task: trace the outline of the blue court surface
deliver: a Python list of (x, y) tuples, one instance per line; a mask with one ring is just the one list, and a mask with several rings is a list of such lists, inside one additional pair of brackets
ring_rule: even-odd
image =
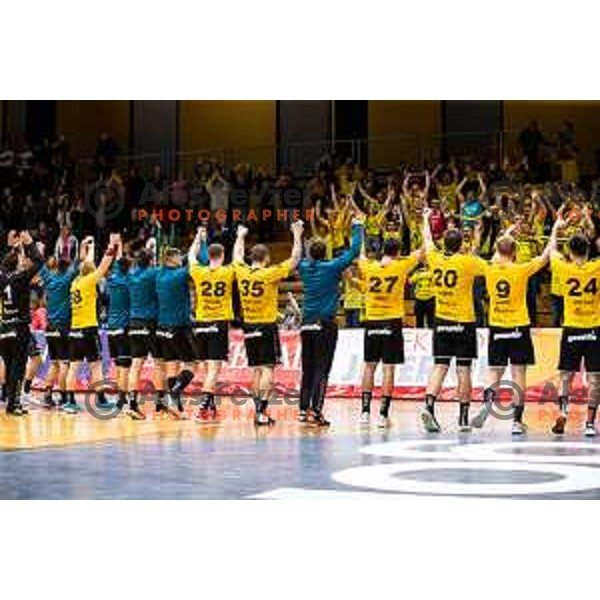
[(553, 498), (600, 499), (600, 440), (583, 438), (578, 423), (561, 439), (548, 433), (549, 414), (539, 418), (529, 410), (530, 429), (527, 435), (512, 440), (509, 422), (488, 422), (483, 430), (465, 434), (455, 431), (456, 405), (440, 405), (440, 418), (447, 427), (444, 433), (434, 436), (420, 432), (416, 416), (417, 404), (408, 401), (393, 406), (393, 426), (381, 432), (374, 423), (365, 429), (356, 423), (357, 404), (347, 400), (331, 404), (332, 428), (323, 430), (289, 421), (278, 422), (273, 428), (256, 430), (251, 422), (200, 425), (192, 422), (134, 423), (121, 416), (107, 424), (84, 414), (76, 418), (33, 411), (27, 419), (0, 421), (3, 443), (0, 452), (0, 499), (346, 499), (377, 498), (400, 501), (407, 495), (472, 498), (548, 499)]

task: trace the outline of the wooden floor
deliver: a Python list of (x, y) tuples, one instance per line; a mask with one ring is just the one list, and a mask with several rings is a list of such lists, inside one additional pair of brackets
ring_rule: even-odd
[[(258, 498), (343, 498), (378, 497), (399, 499), (408, 494), (491, 497), (546, 498), (600, 498), (600, 440), (582, 438), (584, 408), (572, 410), (567, 435), (560, 439), (548, 432), (556, 414), (554, 407), (529, 405), (525, 416), (529, 426), (528, 435), (512, 439), (509, 421), (489, 419), (484, 429), (465, 434), (458, 432), (456, 403), (439, 403), (439, 418), (445, 431), (438, 435), (423, 434), (417, 415), (419, 404), (411, 401), (394, 402), (391, 428), (378, 430), (374, 416), (370, 427), (358, 425), (359, 400), (328, 400), (325, 410), (333, 425), (327, 430), (299, 424), (295, 407), (274, 407), (275, 426), (256, 429), (249, 407), (234, 406), (225, 399), (221, 407), (223, 420), (218, 424), (199, 424), (191, 420), (155, 419), (151, 410), (147, 421), (135, 422), (123, 415), (103, 421), (86, 412), (75, 416), (33, 407), (29, 416), (18, 418), (0, 415), (0, 498), (103, 499), (117, 498), (158, 499), (200, 498), (215, 499)], [(473, 403), (473, 415), (480, 406)]]

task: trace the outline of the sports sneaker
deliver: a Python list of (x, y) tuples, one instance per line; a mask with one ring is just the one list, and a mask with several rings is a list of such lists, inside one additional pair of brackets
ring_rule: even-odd
[(517, 421), (513, 421), (511, 431), (512, 435), (520, 435), (525, 433), (527, 429), (526, 425), (522, 423)]
[(426, 408), (424, 409), (420, 409), (420, 415), (421, 419), (426, 431), (430, 433), (438, 433), (441, 431), (441, 427), (438, 422), (434, 415)]
[(298, 421), (301, 423), (306, 423), (307, 421), (307, 414), (305, 410), (300, 410), (299, 412)]
[(363, 412), (361, 415), (359, 423), (362, 425), (369, 425), (370, 423), (370, 413), (366, 412)]
[(30, 412), (18, 402), (17, 404), (7, 405), (6, 409), (6, 413), (15, 416), (22, 416), (26, 415)]
[(69, 402), (63, 405), (63, 411), (68, 414), (75, 414), (80, 413), (82, 409), (81, 408), (77, 402)]
[(478, 429), (482, 428), (490, 413), (485, 402), (481, 407), (478, 413), (471, 421), (471, 427)]
[(132, 420), (144, 420), (146, 419), (146, 415), (142, 412), (138, 406), (130, 406), (126, 413)]
[(275, 424), (275, 420), (265, 413), (260, 412), (256, 414), (255, 423), (256, 426), (266, 426), (273, 425)]
[(561, 415), (556, 419), (555, 423), (552, 428), (552, 432), (556, 435), (561, 435), (565, 433), (565, 429), (566, 423), (567, 420), (565, 416)]
[(383, 415), (379, 415), (378, 420), (378, 425), (377, 423), (378, 428), (383, 429), (390, 427), (391, 423), (389, 417), (387, 417)]
[(321, 412), (315, 411), (314, 410), (311, 421), (311, 424), (321, 427), (328, 427), (330, 426), (330, 422), (326, 419), (325, 418)]
[(51, 395), (46, 395), (48, 396), (44, 396), (41, 402), (41, 405), (43, 408), (50, 409), (56, 408), (57, 404), (54, 400)]
[(594, 425), (594, 424), (589, 423), (585, 425), (584, 435), (587, 437), (594, 437), (597, 435), (597, 431)]

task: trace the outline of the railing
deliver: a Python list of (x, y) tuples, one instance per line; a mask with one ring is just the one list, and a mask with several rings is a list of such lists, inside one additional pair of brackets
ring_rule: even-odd
[[(519, 132), (515, 131), (491, 132), (464, 132), (448, 134), (410, 134), (348, 139), (320, 139), (294, 144), (253, 146), (230, 148), (213, 147), (182, 151), (166, 149), (159, 152), (119, 156), (115, 166), (123, 174), (132, 166), (136, 166), (144, 176), (150, 176), (154, 164), (160, 165), (164, 176), (171, 177), (179, 175), (190, 177), (198, 160), (205, 161), (214, 160), (229, 167), (242, 163), (248, 163), (256, 167), (261, 166), (272, 172), (278, 169), (290, 168), (298, 178), (312, 176), (320, 158), (328, 153), (351, 159), (363, 167), (370, 167), (382, 170), (394, 168), (403, 163), (417, 169), (434, 165), (453, 156), (460, 157), (481, 164), (492, 162), (500, 163), (507, 157), (519, 157), (518, 138)], [(578, 162), (581, 173), (585, 175), (593, 174), (597, 160), (593, 148), (580, 150)], [(77, 161), (77, 176), (80, 182), (95, 178), (95, 161), (93, 157), (84, 157)], [(558, 163), (555, 146), (547, 145), (542, 151), (547, 160), (553, 164)]]

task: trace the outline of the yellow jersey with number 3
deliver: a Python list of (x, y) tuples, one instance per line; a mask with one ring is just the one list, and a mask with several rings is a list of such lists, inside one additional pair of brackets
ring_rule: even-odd
[(71, 307), (71, 325), (72, 329), (80, 329), (98, 327), (97, 308), (97, 286), (100, 276), (96, 270), (86, 275), (81, 275), (75, 278), (70, 287)]
[(475, 322), (473, 290), (474, 279), (485, 274), (487, 263), (482, 259), (476, 256), (458, 253), (449, 255), (439, 251), (435, 250), (427, 252), (427, 261), (430, 267), (432, 275), (432, 282), (436, 300), (435, 311), (436, 318), (454, 322), (467, 323)]
[(372, 260), (360, 260), (358, 264), (360, 278), (364, 285), (364, 320), (369, 321), (385, 320), (403, 318), (405, 313), (404, 298), (405, 285), (408, 274), (416, 265), (418, 261), (416, 257), (414, 255), (393, 259), (385, 265), (378, 261)]
[(195, 265), (190, 266), (190, 275), (194, 283), (196, 304), (195, 309), (195, 321), (200, 322), (223, 321), (232, 320), (234, 315), (232, 297), (233, 282), (235, 275), (231, 265), (215, 267)]
[(277, 265), (266, 267), (258, 267), (254, 268), (242, 262), (234, 263), (241, 302), (243, 319), (244, 323), (253, 324), (271, 324), (277, 322), (278, 316), (279, 282), (289, 276), (291, 269), (291, 262), (287, 260)]
[(600, 267), (600, 260), (588, 261), (579, 265), (575, 262), (569, 262), (555, 255), (551, 260), (552, 276), (556, 275), (561, 283), (562, 293), (564, 301), (564, 317), (563, 326), (578, 328), (592, 328), (600, 326), (600, 305), (599, 301)]
[(489, 301), (489, 311), (488, 320), (490, 326), (506, 328), (523, 327), (530, 325), (529, 313), (527, 306), (527, 292), (529, 278), (543, 267), (545, 260), (538, 258), (531, 261), (522, 263), (492, 263), (487, 266), (485, 275)]

